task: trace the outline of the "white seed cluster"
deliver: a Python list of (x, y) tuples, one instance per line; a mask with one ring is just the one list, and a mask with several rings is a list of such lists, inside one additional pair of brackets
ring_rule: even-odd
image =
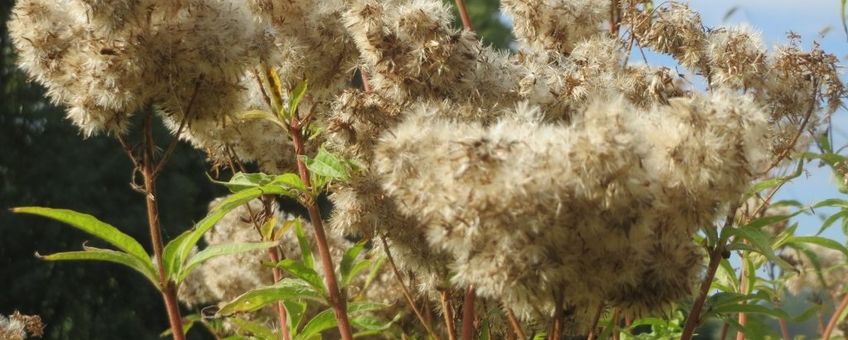
[[(323, 133), (306, 146), (313, 149), (320, 142), (366, 166), (349, 181), (334, 187), (332, 230), (386, 238), (402, 271), (415, 273), (420, 290), (430, 293), (452, 286), (456, 292), (472, 284), (480, 296), (505, 304), (523, 318), (545, 323), (558, 305), (565, 310), (572, 332), (583, 333), (599, 304), (637, 313), (656, 310), (688, 295), (700, 271), (701, 253), (691, 239), (698, 228), (710, 226), (731, 201), (737, 201), (751, 182), (808, 141), (798, 131), (813, 129), (839, 106), (844, 90), (836, 69), (836, 58), (817, 47), (803, 51), (797, 37), (769, 52), (754, 29), (744, 26), (707, 28), (687, 5), (668, 1), (651, 10), (631, 5), (621, 11), (623, 39), (607, 32), (610, 1), (562, 0), (503, 0), (503, 11), (512, 16), (518, 51), (500, 51), (482, 44), (474, 32), (453, 28), (451, 9), (440, 0), (235, 1), (231, 0), (19, 0), (9, 25), (21, 67), (46, 87), (51, 98), (69, 107), (68, 116), (87, 134), (126, 131), (131, 113), (155, 106), (173, 131), (185, 124), (184, 137), (216, 159), (255, 161), (268, 172), (292, 169), (292, 145), (279, 127), (264, 121), (243, 119), (242, 112), (265, 108), (269, 79), (279, 77), (282, 100), (305, 78), (311, 84), (300, 113), (313, 117)], [(220, 284), (203, 283), (216, 300), (224, 299), (230, 286), (247, 279), (245, 287), (268, 281), (266, 277), (240, 273), (228, 276), (224, 269), (207, 271)], [(682, 69), (627, 64), (633, 45), (673, 57)], [(370, 91), (347, 88), (356, 68), (368, 76)], [(252, 230), (246, 226), (220, 231), (223, 240), (249, 240), (234, 230)], [(677, 72), (703, 77), (703, 82), (684, 80)], [(227, 264), (229, 271), (247, 268)], [(706, 84), (703, 92), (692, 83)], [(259, 259), (241, 259), (258, 265)]]

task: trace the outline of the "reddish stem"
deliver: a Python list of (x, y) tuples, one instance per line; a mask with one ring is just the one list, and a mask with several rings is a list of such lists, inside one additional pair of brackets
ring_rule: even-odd
[[(341, 294), (335, 275), (334, 268), (319, 208), (315, 200), (311, 198), (303, 202), (307, 208), (314, 231), (316, 242), (328, 292), (328, 301), (333, 308), (339, 331), (342, 339), (347, 340), (352, 340), (353, 338), (350, 324), (348, 319), (346, 307), (346, 301)], [(305, 146), (302, 133), (302, 127), (296, 114), (292, 119), (290, 125), (290, 130), (294, 146), (294, 150), (297, 156), (297, 166), (300, 177), (307, 189), (312, 190), (312, 186), (309, 171), (300, 156), (305, 155)]]
[(460, 16), (464, 28), (469, 31), (474, 31), (464, 0), (455, 0)]
[(143, 125), (145, 138), (142, 164), (142, 173), (144, 180), (144, 189), (150, 237), (159, 277), (159, 287), (167, 312), (173, 340), (181, 340), (185, 339), (179, 307), (176, 297), (176, 288), (173, 282), (168, 279), (163, 262), (163, 245), (159, 220), (158, 204), (156, 200), (155, 171), (156, 167), (153, 152), (155, 146), (152, 134), (152, 110), (146, 114)]
[(474, 324), (475, 322), (475, 307), (474, 303), (475, 291), (473, 285), (469, 285), (467, 289), (465, 295), (463, 303), (462, 337), (463, 340), (471, 340), (474, 338), (475, 330)]
[(453, 312), (450, 303), (447, 290), (440, 290), (440, 300), (442, 307), (445, 326), (447, 328), (448, 336), (449, 340), (456, 340), (456, 333)]
[(700, 322), (700, 315), (718, 267), (722, 258), (722, 254), (724, 250), (724, 245), (717, 245), (710, 254), (710, 258), (706, 275), (700, 287), (698, 296), (694, 302), (691, 310), (687, 318), (681, 338), (681, 340), (690, 340), (692, 337), (696, 328)]
[(848, 294), (845, 295), (831, 317), (825, 330), (822, 337), (823, 340), (829, 340), (832, 333), (835, 329), (838, 323), (841, 316), (848, 307)]
[[(748, 294), (748, 279), (747, 281), (748, 271), (752, 269), (748, 267), (747, 262), (743, 256), (743, 263), (741, 272), (740, 276), (740, 294)], [(738, 315), (738, 322), (741, 327), (737, 332), (736, 340), (745, 340), (745, 335), (742, 329), (744, 328), (747, 323), (747, 314), (741, 311)], [(745, 304), (744, 300), (741, 304)]]
[(549, 340), (556, 340), (560, 339), (563, 327), (562, 323), (563, 319), (564, 311), (561, 305), (561, 299), (556, 299), (557, 303), (555, 307), (553, 318), (553, 322), (551, 327), (551, 331), (548, 337)]
[(786, 321), (784, 319), (780, 319), (778, 320), (782, 335), (784, 340), (791, 340), (791, 338)]
[(507, 308), (506, 313), (509, 321), (515, 333), (519, 340), (526, 340), (527, 338), (518, 320), (511, 309)]

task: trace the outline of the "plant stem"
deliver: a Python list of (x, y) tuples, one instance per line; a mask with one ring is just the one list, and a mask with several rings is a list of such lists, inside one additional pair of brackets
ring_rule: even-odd
[(825, 330), (822, 337), (823, 340), (829, 340), (832, 333), (836, 327), (839, 322), (842, 315), (848, 307), (848, 293), (846, 293), (838, 306), (831, 317)]
[[(425, 319), (420, 311), (417, 307), (411, 294), (407, 288), (391, 254), (388, 245), (383, 236), (380, 236), (383, 246), (384, 251), (386, 254), (391, 268), (401, 287), (404, 296), (408, 304), (429, 335), (434, 339), (438, 339), (438, 337), (435, 333), (430, 325), (430, 322)], [(450, 339), (455, 340), (455, 336)], [(449, 327), (449, 329), (449, 335), (451, 332)]]
[[(339, 331), (342, 339), (347, 340), (352, 340), (353, 338), (351, 329), (347, 314), (346, 303), (345, 299), (341, 294), (335, 275), (334, 268), (319, 208), (314, 199), (310, 199), (303, 202), (308, 211), (313, 229), (328, 292), (328, 301), (333, 308)], [(294, 146), (294, 150), (297, 156), (297, 166), (300, 177), (307, 189), (312, 190), (312, 186), (309, 171), (301, 158), (305, 153), (305, 146), (302, 131), (302, 127), (296, 114), (293, 116), (290, 125), (290, 130)]]
[(553, 322), (551, 327), (551, 331), (548, 337), (549, 340), (557, 340), (561, 338), (562, 329), (563, 327), (562, 323), (562, 319), (564, 314), (564, 311), (561, 304), (561, 299), (557, 298), (556, 300), (556, 304), (553, 316)]
[[(748, 267), (748, 262), (744, 256), (742, 256), (742, 266), (740, 276), (740, 293), (744, 295), (748, 294), (748, 287), (749, 283), (747, 278), (748, 276), (748, 271), (753, 269)], [(736, 340), (745, 340), (745, 335), (742, 329), (746, 326), (747, 322), (747, 314), (741, 311), (738, 315), (738, 322), (741, 327), (737, 332), (736, 336)], [(743, 300), (740, 304), (746, 304)]]
[(600, 303), (594, 316), (592, 324), (589, 330), (589, 332), (587, 336), (587, 340), (594, 340), (596, 335), (597, 327), (600, 320), (600, 317), (602, 313), (604, 308), (604, 304)]
[(440, 290), (440, 300), (442, 308), (444, 320), (445, 320), (445, 327), (447, 328), (448, 336), (449, 340), (456, 340), (456, 333), (453, 313), (450, 304), (447, 290)]
[(724, 244), (720, 244), (715, 246), (711, 253), (706, 275), (700, 286), (699, 293), (687, 318), (681, 338), (681, 340), (690, 340), (692, 337), (696, 328), (700, 322), (700, 315), (708, 293), (717, 270), (722, 258), (722, 254), (724, 251)]
[(474, 31), (464, 0), (455, 0), (456, 5), (458, 9), (463, 26), (466, 30), (470, 31)]
[(792, 339), (790, 335), (786, 321), (787, 320), (782, 319), (778, 320), (782, 335), (784, 340), (790, 340)]
[(145, 140), (143, 153), (142, 170), (150, 236), (159, 277), (159, 289), (162, 294), (168, 316), (172, 334), (174, 340), (185, 340), (182, 321), (176, 296), (176, 288), (173, 282), (168, 279), (163, 262), (163, 245), (159, 221), (158, 204), (156, 200), (155, 173), (156, 168), (153, 151), (155, 147), (152, 132), (152, 120), (153, 112), (151, 108), (146, 114), (143, 127)]
[[(287, 323), (287, 312), (283, 301), (278, 301), (276, 306), (280, 327), (281, 340), (289, 340), (290, 336)], [(281, 259), (279, 248), (275, 247), (269, 250), (273, 263), (278, 263)], [(278, 269), (275, 265), (272, 269), (274, 283), (279, 282), (282, 278), (282, 274), (279, 268)]]
[(475, 289), (473, 285), (469, 285), (466, 290), (463, 305), (462, 335), (462, 340), (471, 340), (474, 338), (475, 330), (474, 324), (475, 322), (475, 305), (474, 301), (475, 295)]
[(526, 340), (527, 338), (519, 322), (513, 312), (512, 309), (507, 308), (506, 311), (507, 316), (510, 323), (516, 336), (517, 336), (519, 340)]

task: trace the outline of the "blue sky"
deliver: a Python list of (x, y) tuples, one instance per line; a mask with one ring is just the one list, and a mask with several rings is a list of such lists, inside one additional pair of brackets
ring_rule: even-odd
[[(848, 39), (843, 31), (840, 16), (840, 0), (811, 0), (805, 1), (775, 0), (694, 0), (689, 2), (691, 7), (701, 13), (704, 24), (711, 27), (723, 25), (749, 24), (762, 32), (763, 40), (769, 47), (786, 42), (786, 33), (791, 30), (801, 35), (806, 47), (814, 40), (819, 41), (823, 49), (838, 56), (844, 64), (848, 52)], [(848, 198), (836, 190), (831, 173), (827, 168), (817, 168), (814, 163), (807, 166), (808, 173), (783, 188), (777, 199), (792, 199), (808, 204), (834, 197)], [(848, 144), (848, 112), (838, 111), (833, 118), (835, 148)], [(814, 234), (823, 222), (818, 216), (802, 216), (797, 219), (799, 223), (798, 234)], [(845, 238), (838, 223), (823, 235), (845, 241)], [(830, 214), (833, 210), (816, 209), (817, 214)], [(738, 8), (727, 20), (723, 21), (726, 14), (733, 8)], [(820, 32), (830, 29), (822, 38)], [(843, 68), (842, 72), (843, 80), (847, 78)], [(660, 60), (648, 60), (653, 63), (660, 63)]]

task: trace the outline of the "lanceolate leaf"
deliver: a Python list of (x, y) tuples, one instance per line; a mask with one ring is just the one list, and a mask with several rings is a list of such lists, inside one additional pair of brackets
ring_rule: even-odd
[(188, 258), (192, 249), (204, 234), (208, 231), (228, 213), (238, 207), (254, 199), (266, 194), (272, 194), (277, 195), (286, 192), (287, 188), (274, 184), (270, 184), (265, 186), (247, 189), (229, 196), (209, 213), (205, 218), (196, 224), (194, 228), (183, 233), (167, 245), (166, 245), (163, 258), (168, 274), (173, 278)]
[(291, 299), (309, 299), (319, 301), (323, 301), (321, 297), (312, 287), (301, 280), (289, 279), (284, 279), (279, 282), (271, 286), (255, 289), (247, 292), (237, 297), (225, 305), (218, 311), (218, 315), (225, 316), (237, 313), (255, 311), (269, 304), (280, 300)]
[(236, 325), (242, 334), (246, 333), (255, 337), (259, 339), (265, 339), (270, 340), (275, 339), (274, 332), (272, 329), (265, 325), (255, 321), (251, 321), (243, 319), (236, 317), (228, 319)]
[(273, 247), (278, 243), (275, 242), (263, 242), (259, 243), (233, 243), (213, 245), (199, 252), (190, 258), (184, 266), (180, 269), (175, 283), (180, 283), (198, 266), (207, 260), (215, 257), (240, 253), (248, 252), (261, 249), (265, 249)]
[(752, 248), (763, 255), (769, 260), (785, 269), (790, 269), (793, 267), (785, 261), (776, 256), (770, 242), (768, 235), (756, 228), (746, 227), (742, 227), (733, 230), (731, 233), (741, 239), (747, 240)]
[(830, 239), (818, 236), (792, 236), (786, 243), (792, 244), (807, 243), (814, 244), (842, 252), (848, 258), (848, 249), (842, 244), (837, 241)]
[(154, 286), (158, 287), (160, 286), (156, 278), (156, 274), (152, 265), (149, 261), (143, 261), (131, 255), (124, 252), (106, 249), (102, 249), (90, 247), (86, 247), (86, 250), (82, 251), (64, 252), (43, 256), (36, 254), (40, 259), (51, 261), (65, 261), (78, 260), (101, 261), (117, 263), (133, 269), (145, 276)]
[(130, 236), (122, 232), (113, 226), (99, 220), (93, 216), (65, 209), (56, 209), (40, 207), (19, 207), (11, 210), (16, 213), (24, 213), (36, 215), (53, 219), (70, 225), (74, 227), (99, 238), (111, 244), (119, 249), (136, 258), (145, 262), (150, 262), (150, 257), (141, 244)]
[(312, 251), (308, 240), (306, 239), (304, 230), (302, 224), (299, 219), (294, 220), (295, 225), (295, 230), (301, 252), (302, 260), (305, 265), (310, 268), (314, 268), (314, 260)]
[(291, 259), (285, 259), (276, 264), (276, 266), (284, 270), (294, 276), (310, 284), (314, 288), (322, 293), (322, 294), (326, 292), (321, 276), (311, 267), (306, 266), (303, 262), (295, 261)]
[(332, 309), (326, 309), (318, 314), (310, 320), (303, 328), (297, 339), (307, 340), (319, 336), (322, 331), (335, 327), (336, 327), (336, 320)]
[(351, 280), (355, 273), (351, 273), (353, 268), (356, 260), (359, 255), (363, 250), (367, 242), (368, 241), (364, 240), (359, 242), (355, 245), (347, 250), (344, 254), (340, 263), (341, 278), (344, 286)]

